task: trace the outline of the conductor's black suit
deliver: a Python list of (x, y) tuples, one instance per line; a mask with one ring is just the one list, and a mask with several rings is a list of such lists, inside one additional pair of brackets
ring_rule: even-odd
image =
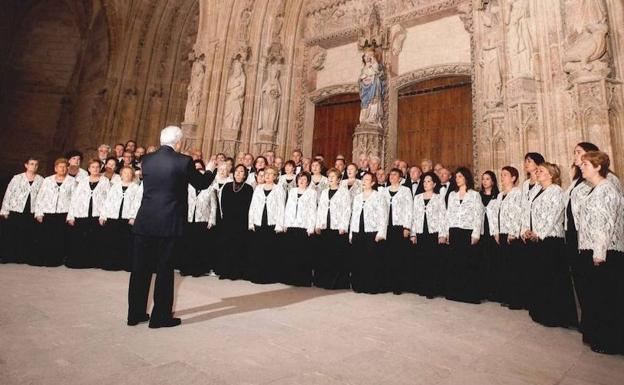
[(133, 227), (134, 240), (133, 245), (133, 266), (130, 278), (128, 298), (129, 302), (128, 323), (144, 320), (152, 274), (152, 268), (156, 267), (156, 279), (154, 293), (154, 305), (151, 316), (150, 325), (156, 327), (165, 326), (171, 322), (174, 291), (173, 257), (176, 243), (182, 235), (188, 209), (188, 183), (199, 189), (207, 189), (214, 179), (214, 173), (207, 171), (204, 175), (197, 171), (191, 157), (177, 153), (172, 147), (163, 145), (159, 150), (142, 158), (143, 192), (141, 203)]

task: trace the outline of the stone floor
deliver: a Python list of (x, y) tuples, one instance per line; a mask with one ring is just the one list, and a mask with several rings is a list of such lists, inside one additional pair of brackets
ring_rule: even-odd
[(544, 384), (579, 385), (624, 383), (624, 357), (596, 355), (583, 345), (577, 331), (545, 328), (532, 322), (526, 312), (507, 310), (494, 303), (479, 305), (460, 304), (441, 299), (429, 300), (413, 295), (368, 295), (272, 285), (260, 286), (245, 282), (220, 281), (215, 278), (176, 278), (177, 293), (176, 314), (184, 320), (179, 328), (152, 330), (145, 324), (134, 327), (125, 327), (127, 272), (39, 268), (19, 265), (0, 265), (0, 383), (5, 384), (282, 384), (355, 384), (359, 385), (418, 384), (435, 385)]

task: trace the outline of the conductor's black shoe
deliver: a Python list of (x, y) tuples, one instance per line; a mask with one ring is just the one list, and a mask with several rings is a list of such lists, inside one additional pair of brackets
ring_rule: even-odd
[(171, 318), (169, 319), (156, 321), (152, 320), (149, 324), (149, 328), (156, 329), (156, 328), (173, 327), (178, 326), (182, 323), (180, 318)]
[(128, 326), (135, 326), (141, 323), (149, 321), (150, 318), (148, 314), (144, 314), (142, 317), (134, 318), (128, 318), (127, 323)]
[(615, 350), (607, 348), (597, 345), (593, 344), (595, 345), (591, 345), (591, 350), (594, 352), (601, 354), (612, 355), (617, 354), (617, 352)]

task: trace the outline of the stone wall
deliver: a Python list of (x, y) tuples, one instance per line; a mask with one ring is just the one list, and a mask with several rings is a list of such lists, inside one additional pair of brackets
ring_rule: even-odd
[[(204, 153), (276, 150), (281, 155), (300, 147), (309, 156), (314, 122), (314, 103), (328, 96), (356, 91), (363, 49), (375, 39), (376, 55), (385, 68), (387, 91), (382, 104), (383, 114), (379, 127), (360, 127), (354, 136), (355, 152), (381, 153), (387, 162), (396, 155), (398, 89), (429, 78), (456, 74), (472, 76), (474, 164), (477, 172), (510, 164), (520, 167), (524, 151), (538, 151), (567, 170), (575, 142), (590, 139), (613, 156), (624, 151), (624, 95), (621, 83), (624, 66), (624, 4), (619, 0), (238, 0), (207, 1), (185, 0), (127, 2), (123, 0), (95, 0), (13, 1), (7, 6), (0, 28), (1, 123), (0, 134), (11, 150), (0, 154), (2, 172), (15, 171), (23, 155), (32, 153), (50, 158), (74, 145), (91, 153), (95, 144), (135, 138), (144, 143), (156, 143), (158, 130), (168, 123), (181, 124), (186, 134), (185, 146), (201, 148)], [(614, 170), (624, 171), (624, 157), (614, 157)], [(58, 66), (58, 76), (44, 76), (53, 66)], [(54, 55), (54, 39), (65, 42)], [(50, 13), (36, 10), (53, 5)], [(27, 46), (29, 39), (42, 43)]]
[(166, 124), (182, 124), (192, 63), (188, 57), (196, 41), (199, 21), (199, 0), (156, 0), (133, 2), (122, 0), (13, 0), (4, 5), (0, 21), (0, 133), (4, 150), (0, 154), (0, 174), (9, 174), (22, 169), (23, 157), (33, 155), (42, 159), (44, 173), (49, 172), (51, 161), (71, 148), (81, 149), (88, 156), (93, 156), (99, 143), (113, 143), (136, 139), (145, 144), (156, 144), (159, 130)]

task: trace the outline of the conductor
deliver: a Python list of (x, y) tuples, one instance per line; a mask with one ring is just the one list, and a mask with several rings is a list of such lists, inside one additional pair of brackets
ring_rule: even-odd
[[(180, 128), (175, 126), (168, 126), (161, 131), (160, 139), (161, 149), (142, 158), (143, 190), (142, 201), (133, 226), (133, 262), (129, 285), (128, 300), (129, 304), (127, 323), (130, 327), (149, 320), (149, 328), (174, 327), (180, 325), (182, 320), (173, 317), (172, 311), (174, 295), (174, 251), (181, 236), (188, 209), (188, 183), (198, 189), (207, 189), (215, 178), (212, 170), (202, 174), (196, 170), (191, 157), (179, 153), (183, 134)], [(156, 277), (153, 297), (154, 304), (150, 318), (146, 311), (153, 266), (156, 266)]]

